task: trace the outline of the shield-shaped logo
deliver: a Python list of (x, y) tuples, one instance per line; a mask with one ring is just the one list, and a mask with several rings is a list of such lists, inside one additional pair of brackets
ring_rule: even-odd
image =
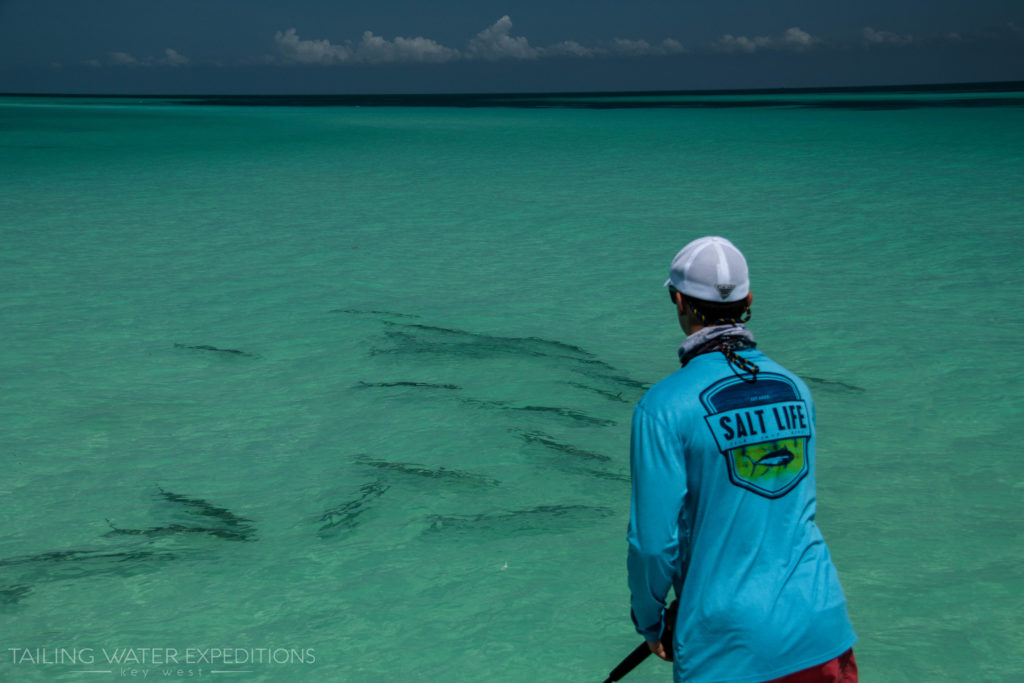
[(745, 383), (738, 377), (727, 378), (716, 383), (702, 393), (701, 400), (709, 412), (705, 419), (726, 462), (731, 482), (760, 495), (777, 499), (792, 490), (808, 472), (807, 443), (811, 436), (810, 414), (795, 384), (786, 376), (775, 373), (762, 373), (754, 384)]

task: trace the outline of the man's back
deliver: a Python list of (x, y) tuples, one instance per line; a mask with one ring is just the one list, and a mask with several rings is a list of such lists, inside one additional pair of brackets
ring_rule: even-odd
[(814, 408), (809, 391), (801, 380), (755, 349), (738, 351), (759, 369), (755, 377), (738, 372), (722, 352), (699, 354), (644, 395), (634, 414), (631, 455), (633, 498), (629, 536), (630, 581), (635, 622), (649, 640), (656, 639), (660, 616), (656, 596), (663, 596), (671, 583), (680, 599), (674, 642), (677, 680), (712, 681), (765, 681), (832, 659), (849, 649), (855, 640), (837, 575), (814, 519), (816, 501)]

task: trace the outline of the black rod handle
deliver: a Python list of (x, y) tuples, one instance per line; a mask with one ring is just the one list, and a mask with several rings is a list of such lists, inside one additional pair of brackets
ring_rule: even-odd
[[(648, 657), (652, 653), (646, 641), (638, 646), (612, 670), (603, 683), (614, 683), (620, 680)], [(671, 659), (673, 655), (673, 636), (676, 615), (678, 610), (678, 598), (670, 604), (665, 614), (665, 626), (663, 630), (661, 641), (666, 653)]]
[(604, 683), (613, 683), (620, 680), (628, 673), (646, 659), (652, 652), (645, 641), (637, 647), (611, 671)]

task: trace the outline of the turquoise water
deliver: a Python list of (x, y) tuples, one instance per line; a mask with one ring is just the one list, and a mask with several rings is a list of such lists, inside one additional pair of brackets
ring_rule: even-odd
[[(780, 95), (761, 106), (646, 96), (643, 107), (535, 106), (256, 106), (164, 100), (0, 98), (0, 495), (0, 680), (113, 680), (126, 668), (106, 661), (115, 650), (155, 648), (157, 662), (130, 663), (135, 670), (245, 681), (598, 681), (639, 642), (628, 617), (624, 536), (628, 510), (628, 423), (642, 389), (675, 369), (680, 333), (662, 287), (671, 257), (686, 241), (704, 234), (725, 234), (751, 262), (758, 346), (807, 379), (817, 400), (819, 522), (834, 554), (860, 638), (856, 650), (864, 681), (1005, 681), (1024, 676), (1024, 471), (1020, 465), (1024, 317), (1016, 307), (1024, 260), (1024, 108), (1007, 89), (991, 95)], [(670, 667), (647, 661), (627, 681), (669, 681)]]

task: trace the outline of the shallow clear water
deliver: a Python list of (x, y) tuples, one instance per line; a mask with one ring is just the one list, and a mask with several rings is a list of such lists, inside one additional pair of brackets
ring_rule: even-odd
[[(817, 400), (819, 521), (836, 560), (860, 639), (856, 648), (864, 681), (1011, 680), (1023, 673), (1024, 480), (1014, 435), (1022, 425), (1021, 227), (1024, 223), (1024, 110), (1002, 91), (999, 106), (966, 106), (923, 94), (919, 106), (813, 105), (636, 108), (196, 106), (161, 100), (0, 98), (0, 495), (0, 678), (29, 681), (114, 679), (124, 668), (105, 660), (114, 649), (175, 648), (182, 671), (235, 680), (599, 681), (638, 641), (628, 618), (624, 534), (628, 511), (628, 423), (642, 389), (675, 369), (680, 333), (661, 286), (674, 251), (697, 235), (723, 234), (737, 243), (751, 261), (758, 346), (808, 380)], [(670, 668), (648, 661), (626, 680), (670, 681)], [(214, 647), (250, 662), (216, 660)], [(153, 675), (175, 667), (139, 663)]]

